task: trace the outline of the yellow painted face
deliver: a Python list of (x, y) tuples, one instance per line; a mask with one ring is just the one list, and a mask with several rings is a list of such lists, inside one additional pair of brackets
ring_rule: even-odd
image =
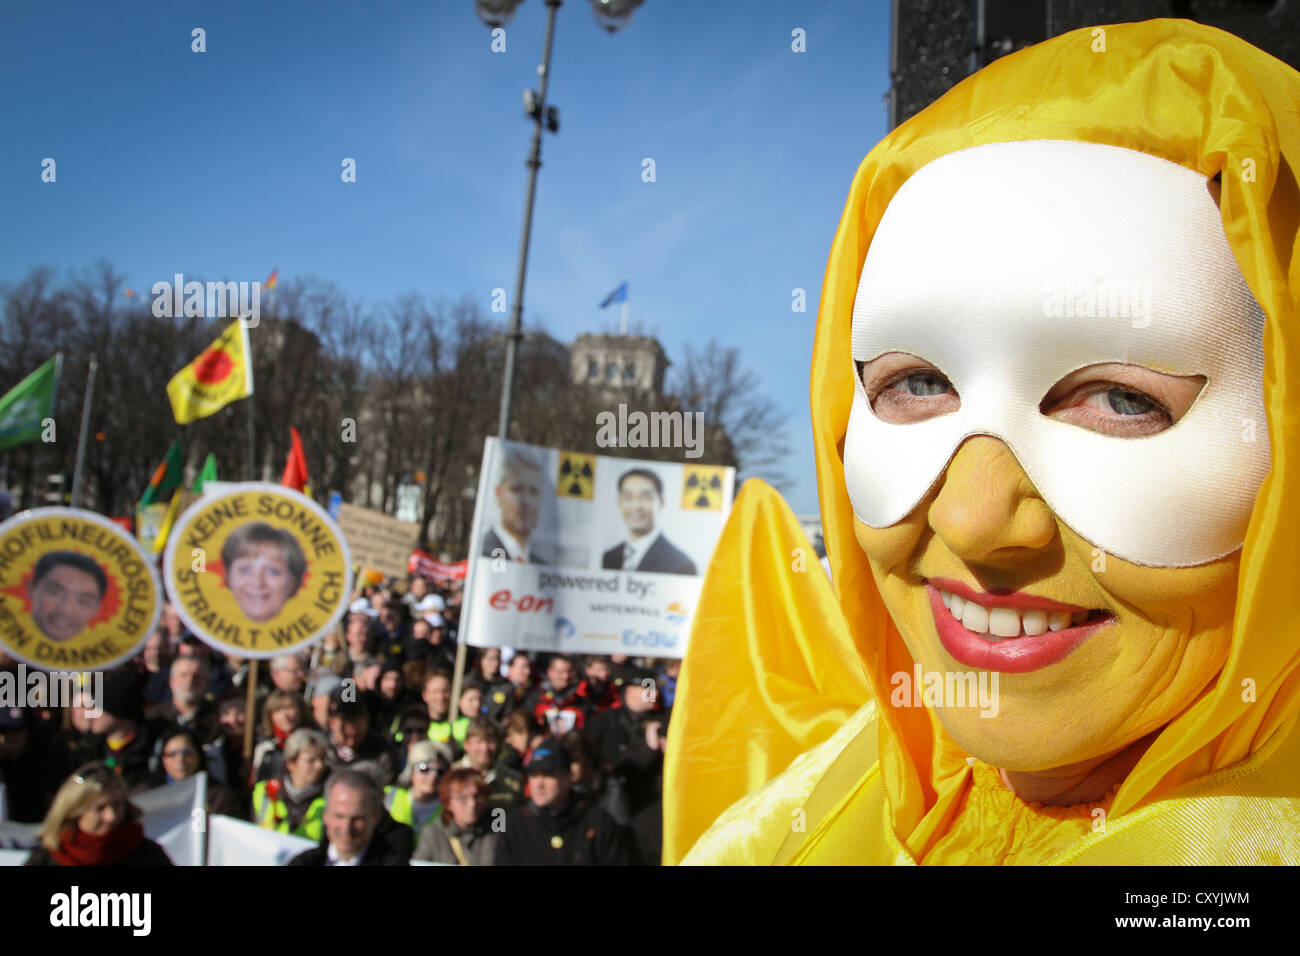
[[(886, 529), (873, 529), (855, 519), (855, 530), (883, 599), (922, 674), (972, 674), (996, 690), (995, 707), (956, 706), (941, 693), (936, 698), (938, 718), (952, 739), (970, 754), (990, 764), (1015, 771), (1043, 771), (1111, 754), (1169, 722), (1195, 700), (1221, 669), (1230, 646), (1240, 551), (1206, 564), (1185, 568), (1144, 567), (1103, 554), (1068, 528), (1043, 501), (1006, 445), (993, 437), (977, 436), (966, 439), (925, 499), (902, 521)], [(965, 585), (977, 595), (1015, 591), (1114, 615), (1062, 658), (1022, 673), (983, 671), (957, 661), (940, 639), (938, 614), (950, 613), (941, 603), (936, 610), (926, 581), (945, 578)]]

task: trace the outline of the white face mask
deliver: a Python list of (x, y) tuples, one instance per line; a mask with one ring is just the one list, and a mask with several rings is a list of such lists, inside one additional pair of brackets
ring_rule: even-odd
[[(917, 171), (890, 201), (866, 257), (853, 312), (852, 359), (860, 364), (890, 352), (907, 352), (938, 368), (960, 399), (956, 411), (903, 425), (877, 419), (858, 377), (844, 449), (847, 488), (857, 517), (872, 528), (889, 527), (906, 517), (925, 496), (966, 436), (987, 434), (1005, 442), (1050, 508), (1076, 533), (1103, 551), (1137, 564), (1177, 568), (1211, 562), (1241, 547), (1257, 491), (1271, 464), (1262, 385), (1264, 317), (1241, 275), (1225, 236), (1218, 208), (1203, 175), (1136, 150), (1072, 141), (1029, 141), (981, 146), (946, 155)], [(1170, 375), (1203, 375), (1207, 381), (1183, 417), (1166, 430), (1140, 438), (1105, 434), (1042, 414), (1040, 404), (1055, 384), (1078, 369), (1102, 363), (1132, 364)]]

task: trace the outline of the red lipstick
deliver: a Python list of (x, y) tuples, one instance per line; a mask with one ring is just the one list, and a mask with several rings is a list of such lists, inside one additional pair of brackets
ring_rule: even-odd
[(976, 592), (961, 581), (943, 578), (929, 578), (924, 580), (938, 588), (957, 594), (965, 600), (974, 602), (988, 608), (1006, 607), (1019, 611), (1033, 610), (1056, 611), (1075, 613), (1089, 610), (1082, 607), (1054, 601), (1034, 595), (1006, 589), (996, 589), (992, 592)]
[[(954, 582), (931, 578), (925, 585), (940, 641), (953, 658), (968, 667), (1005, 673), (1027, 673), (1049, 666), (1063, 659), (1084, 641), (1103, 627), (1113, 624), (1116, 618), (1110, 616), (1054, 632), (990, 641), (964, 627), (944, 605), (936, 582), (941, 582), (946, 591)], [(977, 603), (995, 607), (1010, 607), (1019, 610), (1082, 611), (1086, 609), (1024, 594), (995, 595), (978, 595), (965, 586), (951, 589), (963, 597), (980, 597)]]

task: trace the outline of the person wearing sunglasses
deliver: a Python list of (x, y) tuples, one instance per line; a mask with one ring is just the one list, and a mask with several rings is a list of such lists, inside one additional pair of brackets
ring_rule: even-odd
[(393, 819), (412, 828), (417, 842), (425, 826), (437, 817), (442, 808), (438, 787), (441, 777), (450, 767), (452, 754), (448, 745), (424, 739), (413, 742), (408, 751), (406, 766), (398, 778), (397, 785), (385, 788), (384, 805)]
[(162, 847), (144, 835), (140, 810), (128, 801), (126, 784), (120, 775), (103, 764), (94, 763), (83, 766), (65, 781), (58, 791), (38, 834), (40, 842), (26, 861), (27, 866), (167, 866), (173, 864)]

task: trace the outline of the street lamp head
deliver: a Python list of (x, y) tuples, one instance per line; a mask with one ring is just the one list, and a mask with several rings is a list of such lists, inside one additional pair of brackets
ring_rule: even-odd
[(491, 28), (503, 27), (513, 17), (515, 10), (522, 0), (475, 0), (475, 11), (482, 22)]
[(611, 34), (625, 26), (630, 22), (635, 11), (643, 2), (643, 0), (590, 0), (593, 8), (593, 14), (598, 24)]

